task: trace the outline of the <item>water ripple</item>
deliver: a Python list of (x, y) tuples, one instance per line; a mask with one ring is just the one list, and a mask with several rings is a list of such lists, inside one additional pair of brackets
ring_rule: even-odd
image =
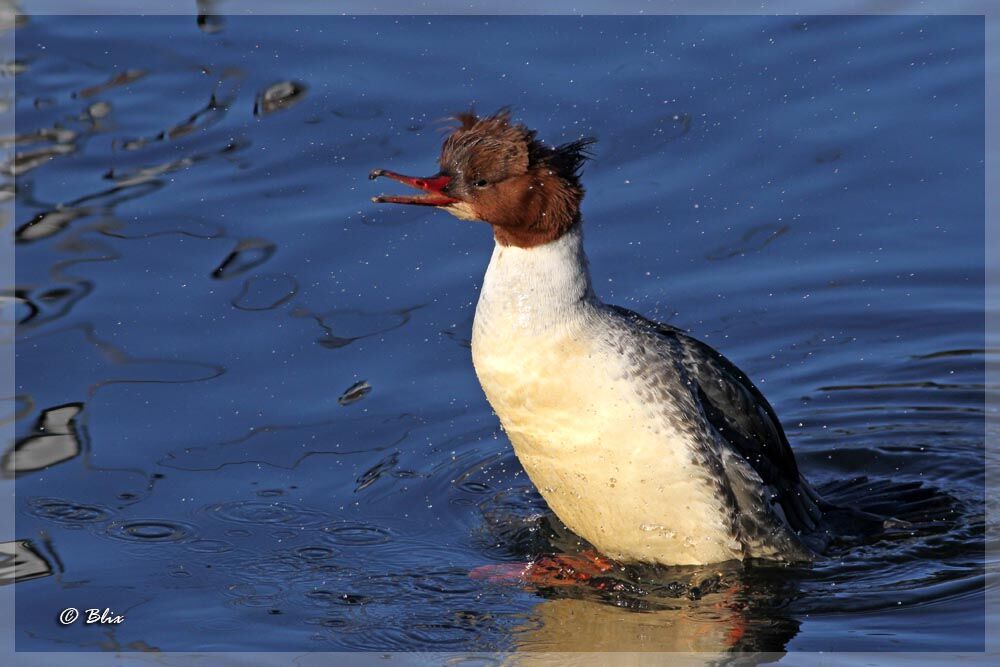
[(293, 277), (287, 274), (269, 274), (250, 278), (245, 281), (239, 293), (231, 302), (234, 307), (246, 311), (265, 311), (274, 309), (286, 303), (293, 298), (298, 290), (298, 283)]
[(31, 515), (48, 520), (72, 525), (98, 523), (108, 520), (113, 516), (113, 511), (100, 505), (79, 503), (55, 498), (33, 498), (28, 501), (28, 511)]
[(239, 241), (235, 247), (212, 272), (212, 278), (223, 280), (235, 277), (250, 271), (268, 261), (278, 248), (274, 243), (263, 239), (252, 238)]
[(386, 528), (360, 522), (342, 522), (324, 527), (325, 539), (336, 546), (373, 546), (388, 543), (393, 539), (391, 532)]
[(132, 520), (120, 520), (111, 522), (105, 531), (108, 536), (120, 540), (146, 544), (150, 543), (181, 542), (191, 538), (198, 532), (192, 525), (164, 519), (134, 519)]
[(276, 525), (301, 527), (318, 525), (327, 520), (328, 516), (320, 511), (299, 507), (288, 503), (280, 502), (248, 501), (232, 501), (207, 506), (202, 510), (212, 517), (226, 522), (265, 525)]

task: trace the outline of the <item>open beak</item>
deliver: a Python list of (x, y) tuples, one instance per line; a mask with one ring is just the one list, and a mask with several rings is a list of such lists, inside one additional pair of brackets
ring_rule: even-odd
[(372, 180), (383, 176), (405, 184), (416, 189), (422, 190), (425, 194), (405, 196), (381, 195), (372, 198), (373, 203), (385, 203), (408, 204), (432, 206), (447, 206), (461, 201), (444, 193), (444, 189), (452, 179), (449, 175), (440, 174), (425, 178), (407, 176), (383, 169), (373, 169), (368, 176)]

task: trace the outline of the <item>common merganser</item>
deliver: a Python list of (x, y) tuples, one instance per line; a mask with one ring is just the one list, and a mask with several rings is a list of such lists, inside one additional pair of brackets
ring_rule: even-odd
[(482, 387), (527, 474), (554, 513), (568, 527), (614, 561), (670, 565), (703, 564), (750, 558), (809, 562), (831, 539), (823, 518), (829, 507), (803, 478), (774, 409), (744, 373), (713, 348), (670, 325), (654, 322), (626, 309), (603, 303), (593, 290), (583, 246), (580, 205), (584, 192), (579, 175), (593, 139), (588, 138), (548, 147), (505, 109), (486, 117), (463, 112), (442, 146), (439, 173), (423, 179), (376, 168), (369, 178), (388, 177), (424, 192), (413, 196), (376, 196), (374, 202), (437, 206), (461, 218), (490, 223), (496, 240), (476, 310), (472, 335), (472, 359)]

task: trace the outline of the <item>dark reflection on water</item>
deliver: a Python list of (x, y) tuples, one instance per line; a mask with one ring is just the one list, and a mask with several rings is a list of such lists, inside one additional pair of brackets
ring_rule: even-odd
[(288, 108), (301, 101), (307, 90), (307, 86), (301, 82), (293, 81), (283, 81), (272, 85), (258, 95), (254, 107), (254, 116), (264, 115)]
[(48, 576), (53, 574), (53, 567), (49, 561), (30, 540), (0, 543), (0, 585), (15, 583)]
[(244, 282), (242, 291), (231, 301), (233, 307), (248, 311), (269, 310), (279, 307), (294, 297), (299, 288), (297, 281), (293, 277), (286, 274), (274, 274), (257, 276), (249, 278)]
[(32, 434), (17, 441), (14, 445), (3, 457), (2, 466), (4, 475), (8, 477), (41, 470), (73, 458), (81, 453), (81, 445), (79, 436), (75, 428), (75, 421), (83, 406), (80, 402), (55, 407), (44, 410), (39, 417)]
[(247, 239), (239, 242), (235, 247), (212, 272), (212, 277), (220, 280), (235, 277), (253, 270), (263, 264), (274, 254), (276, 247), (274, 243), (260, 239)]
[[(20, 650), (699, 650), (731, 654), (793, 650), (978, 649), (982, 648), (984, 425), (984, 365), (996, 362), (1000, 344), (983, 337), (983, 42), (977, 17), (809, 18), (242, 17), (206, 0), (191, 17), (35, 17), (17, 26), (17, 136), (4, 138), (2, 197), (15, 199), (16, 286), (3, 288), (18, 323), (14, 442), (4, 446), (3, 471), (17, 483), (17, 539), (0, 546), (0, 582), (19, 580), (17, 643)], [(913, 526), (899, 525), (875, 542), (847, 544), (811, 568), (726, 564), (700, 568), (614, 569), (592, 585), (525, 585), (511, 578), (475, 575), (552, 554), (580, 555), (586, 548), (553, 521), (511, 452), (475, 381), (468, 352), (472, 313), (491, 245), (488, 229), (424, 210), (380, 210), (369, 205), (368, 169), (388, 162), (418, 174), (433, 167), (444, 117), (471, 104), (487, 111), (512, 102), (522, 118), (553, 143), (593, 134), (602, 140), (586, 176), (585, 222), (596, 288), (605, 298), (691, 330), (745, 368), (780, 413), (806, 473), (830, 494), (875, 506), (906, 500)], [(55, 625), (55, 613), (85, 598), (129, 617), (109, 634)]]
[(208, 34), (213, 34), (224, 30), (224, 18), (218, 13), (218, 7), (219, 3), (215, 0), (197, 0), (197, 25), (199, 29)]

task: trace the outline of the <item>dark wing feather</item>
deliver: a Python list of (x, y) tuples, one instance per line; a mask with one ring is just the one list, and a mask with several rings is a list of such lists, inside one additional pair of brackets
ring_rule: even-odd
[(801, 477), (794, 455), (779, 420), (768, 401), (743, 372), (719, 352), (672, 326), (652, 321), (624, 308), (611, 306), (618, 314), (675, 342), (685, 354), (681, 363), (696, 386), (695, 393), (707, 419), (716, 430), (749, 464), (765, 484), (773, 488), (789, 525), (796, 530), (811, 530), (821, 516), (817, 504), (818, 498)]

